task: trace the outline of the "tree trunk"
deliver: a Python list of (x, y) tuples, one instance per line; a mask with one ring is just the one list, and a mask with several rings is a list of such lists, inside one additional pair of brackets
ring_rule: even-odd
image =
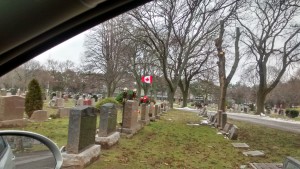
[(259, 88), (257, 93), (256, 104), (257, 107), (256, 114), (265, 113), (264, 110), (264, 105), (266, 97), (266, 95), (264, 91), (264, 90)]
[(188, 91), (184, 91), (182, 94), (183, 98), (182, 103), (182, 107), (187, 107)]
[(168, 97), (169, 105), (171, 109), (173, 108), (174, 98), (175, 92), (169, 91), (168, 93)]

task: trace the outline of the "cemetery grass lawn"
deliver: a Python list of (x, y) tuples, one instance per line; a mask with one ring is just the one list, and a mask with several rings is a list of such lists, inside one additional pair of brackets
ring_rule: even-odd
[[(227, 169), (239, 168), (240, 165), (247, 164), (251, 162), (282, 162), (286, 156), (293, 156), (300, 160), (300, 135), (280, 131), (242, 122), (233, 121), (240, 129), (239, 140), (234, 141), (225, 139), (220, 135), (216, 135), (216, 129), (206, 126), (187, 126), (186, 122), (198, 122), (200, 118), (193, 113), (173, 110), (162, 116), (160, 121), (153, 122), (148, 126), (144, 127), (138, 134), (134, 135), (131, 139), (121, 138), (119, 144), (113, 147), (109, 150), (103, 150), (99, 160), (87, 167), (88, 169), (109, 168), (113, 169), (134, 168), (181, 168), (220, 169), (229, 168)], [(242, 149), (232, 148), (234, 147), (230, 144), (234, 142), (244, 142), (251, 146), (249, 150), (262, 150), (266, 153), (266, 157), (247, 157), (242, 154)]]

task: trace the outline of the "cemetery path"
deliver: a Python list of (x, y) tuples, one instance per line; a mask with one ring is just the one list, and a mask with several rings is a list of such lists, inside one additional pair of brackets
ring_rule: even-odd
[[(280, 119), (272, 118), (267, 116), (253, 115), (241, 113), (226, 113), (228, 114), (228, 118), (235, 120), (248, 122), (250, 123), (257, 124), (280, 130), (287, 131), (295, 133), (300, 134), (300, 122), (289, 120)], [(199, 113), (199, 110), (187, 108), (179, 108), (179, 110), (183, 110), (188, 111)], [(210, 112), (208, 114), (210, 113), (213, 114), (217, 112)]]
[(278, 129), (280, 130), (287, 131), (300, 134), (300, 122), (284, 120), (282, 119), (278, 119), (265, 116), (253, 115), (246, 114), (240, 113), (226, 113), (228, 114), (228, 118), (235, 120), (250, 122), (250, 123), (262, 125), (272, 128)]

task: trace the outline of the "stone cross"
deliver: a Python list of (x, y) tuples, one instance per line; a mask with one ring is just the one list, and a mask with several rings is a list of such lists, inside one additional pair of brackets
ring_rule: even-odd
[(77, 154), (83, 151), (87, 148), (95, 143), (96, 126), (97, 114), (96, 116), (97, 110), (97, 109), (93, 107), (83, 106), (79, 106), (71, 109), (69, 117), (68, 139), (68, 142), (66, 148), (68, 154)]
[(110, 135), (111, 134), (116, 131), (117, 119), (117, 110), (114, 104), (112, 103), (105, 103), (107, 104), (102, 105), (100, 109), (100, 118), (99, 131), (98, 136), (101, 137), (106, 137)]

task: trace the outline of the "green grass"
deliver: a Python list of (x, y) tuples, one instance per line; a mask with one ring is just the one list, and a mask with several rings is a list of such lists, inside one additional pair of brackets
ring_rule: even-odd
[[(91, 165), (87, 167), (88, 169), (111, 168), (115, 169), (122, 168), (195, 168), (205, 169), (207, 168), (220, 169), (226, 169), (239, 168), (240, 165), (252, 162), (282, 162), (286, 156), (292, 156), (300, 160), (300, 135), (276, 130), (243, 122), (231, 121), (239, 127), (239, 140), (235, 141), (224, 139), (223, 136), (216, 134), (217, 130), (208, 126), (187, 126), (186, 123), (191, 122), (199, 122), (200, 118), (195, 113), (185, 112), (177, 110), (171, 110), (166, 114), (161, 116), (161, 120), (156, 121), (145, 127), (130, 139), (122, 137), (117, 145), (108, 150), (102, 150), (100, 159)], [(27, 127), (18, 129), (36, 132), (46, 136), (50, 138), (60, 146), (66, 145), (67, 141), (68, 125), (68, 118), (63, 118), (59, 119), (55, 119), (45, 122), (28, 123)], [(234, 148), (231, 144), (233, 142), (244, 142), (250, 145), (250, 150), (261, 150), (266, 153), (266, 157), (246, 157), (241, 154), (243, 150)], [(118, 113), (118, 122), (121, 122), (121, 110)], [(57, 112), (56, 108), (53, 112)]]

